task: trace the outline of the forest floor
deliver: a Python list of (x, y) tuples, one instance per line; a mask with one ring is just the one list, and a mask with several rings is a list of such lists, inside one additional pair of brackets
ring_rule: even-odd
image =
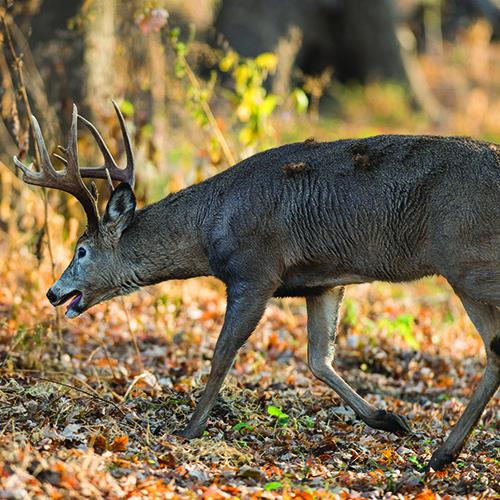
[[(348, 287), (338, 339), (337, 366), (348, 381), (373, 404), (402, 413), (411, 419), (415, 431), (404, 438), (371, 429), (361, 423), (331, 390), (312, 376), (306, 364), (306, 320), (303, 300), (272, 301), (256, 333), (242, 349), (202, 438), (187, 441), (172, 434), (186, 424), (208, 373), (213, 346), (222, 323), (225, 304), (223, 289), (214, 281), (205, 279), (165, 284), (97, 307), (74, 321), (61, 320), (62, 337), (58, 342), (51, 311), (40, 288), (33, 280), (38, 267), (25, 258), (23, 274), (13, 265), (0, 289), (0, 498), (277, 498), (454, 498), (468, 495), (472, 498), (500, 498), (499, 395), (490, 403), (458, 460), (442, 472), (422, 473), (426, 462), (461, 414), (482, 373), (485, 358), (480, 340), (457, 298), (442, 279), (430, 279), (406, 285), (373, 284)], [(11, 285), (16, 275), (18, 288)]]

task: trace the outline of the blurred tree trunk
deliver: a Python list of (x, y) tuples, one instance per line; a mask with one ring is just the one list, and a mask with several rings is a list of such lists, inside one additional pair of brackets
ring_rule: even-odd
[[(80, 102), (82, 95), (82, 81), (83, 45), (80, 33), (75, 29), (68, 29), (71, 20), (77, 16), (82, 5), (82, 0), (31, 0), (24, 2), (15, 2), (13, 10), (15, 22), (19, 29), (12, 30), (17, 42), (22, 49), (25, 67), (28, 75), (27, 84), (30, 91), (35, 83), (34, 78), (43, 82), (47, 100), (56, 115), (60, 115), (61, 107), (67, 111), (66, 116), (69, 116), (72, 102)], [(44, 107), (40, 107), (39, 99), (35, 97), (37, 108), (42, 110), (45, 117), (47, 111)]]
[(333, 46), (334, 55), (333, 60), (335, 69), (341, 79), (346, 80), (352, 79), (363, 82), (374, 78), (406, 80), (406, 75), (400, 52), (400, 48), (396, 33), (395, 16), (393, 10), (392, 0), (344, 0), (341, 4), (338, 16), (332, 16), (331, 30), (337, 35)]
[(355, 80), (364, 82), (374, 78), (385, 78), (407, 80), (396, 34), (395, 17), (391, 0), (293, 0), (274, 2), (263, 0), (254, 0), (250, 2), (243, 2), (239, 0), (223, 0), (217, 21), (217, 28), (237, 51), (248, 56), (254, 56), (261, 52), (274, 50), (282, 38), (286, 36), (291, 26), (297, 26), (302, 32), (303, 42), (297, 61), (303, 71), (310, 74), (318, 74), (329, 67), (333, 67), (336, 77), (342, 81)]
[(85, 27), (84, 40), (85, 49), (84, 60), (86, 76), (85, 91), (88, 105), (93, 115), (99, 115), (103, 109), (109, 109), (109, 102), (113, 95), (113, 86), (115, 78), (114, 56), (115, 44), (116, 0), (93, 0), (92, 10), (89, 14), (90, 18)]
[(160, 171), (166, 171), (168, 167), (167, 150), (168, 152), (168, 130), (167, 97), (166, 93), (167, 87), (167, 79), (168, 71), (165, 50), (159, 33), (155, 33), (149, 36), (148, 50), (149, 48), (149, 62), (151, 73), (151, 79), (150, 84), (152, 103), (151, 101), (152, 123), (154, 134), (154, 143), (156, 147), (156, 152), (154, 160)]

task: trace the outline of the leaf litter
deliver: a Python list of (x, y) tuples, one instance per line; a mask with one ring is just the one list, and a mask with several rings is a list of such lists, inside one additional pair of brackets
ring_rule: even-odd
[[(126, 314), (120, 301), (99, 306), (76, 321), (63, 323), (63, 341), (60, 347), (52, 330), (51, 311), (35, 289), (29, 311), (2, 304), (0, 322), (0, 498), (412, 498), (494, 498), (500, 496), (499, 396), (490, 403), (457, 461), (444, 471), (425, 475), (422, 471), (434, 450), (460, 416), (481, 375), (485, 360), (480, 340), (451, 291), (442, 280), (434, 279), (403, 286), (376, 285), (349, 287), (339, 330), (336, 366), (350, 384), (374, 405), (404, 414), (412, 420), (414, 434), (400, 437), (371, 429), (362, 424), (330, 389), (312, 377), (306, 363), (306, 320), (303, 300), (272, 301), (255, 334), (241, 351), (201, 438), (188, 441), (173, 434), (186, 424), (208, 375), (213, 348), (223, 320), (225, 302), (222, 288), (212, 280), (176, 282), (149, 289), (125, 300)], [(130, 330), (136, 335), (139, 352), (135, 350)]]

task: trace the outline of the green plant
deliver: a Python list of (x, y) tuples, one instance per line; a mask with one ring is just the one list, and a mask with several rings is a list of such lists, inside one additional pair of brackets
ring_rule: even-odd
[(416, 350), (420, 350), (420, 344), (415, 337), (413, 333), (413, 328), (415, 320), (413, 316), (408, 314), (402, 314), (393, 319), (384, 318), (378, 321), (378, 326), (387, 329), (388, 333), (391, 335), (398, 333), (410, 347)]
[(267, 411), (268, 415), (275, 417), (278, 423), (279, 424), (283, 426), (287, 425), (289, 418), (290, 417), (279, 408), (275, 406), (268, 406)]
[(213, 94), (217, 77), (216, 73), (212, 70), (209, 82), (203, 82), (196, 75), (187, 59), (188, 50), (194, 35), (193, 31), (187, 42), (180, 40), (180, 28), (172, 28), (169, 33), (169, 41), (173, 49), (176, 56), (174, 69), (176, 77), (183, 80), (187, 79), (187, 103), (193, 117), (201, 127), (205, 127), (209, 126), (213, 134), (209, 141), (212, 150), (220, 148), (229, 164), (235, 163), (235, 157), (229, 146), (218, 122), (209, 104), (210, 99)]
[(408, 457), (408, 461), (415, 465), (418, 470), (422, 470), (424, 467), (416, 456), (412, 455), (413, 456)]
[(242, 431), (253, 431), (254, 429), (253, 427), (245, 422), (239, 422), (233, 426), (233, 429), (241, 432)]
[(250, 58), (241, 58), (233, 51), (229, 51), (222, 59), (219, 64), (220, 70), (231, 74), (234, 84), (234, 90), (229, 96), (236, 109), (236, 116), (242, 125), (239, 132), (239, 141), (244, 147), (257, 142), (262, 135), (272, 135), (272, 126), (269, 119), (279, 102), (278, 96), (267, 92), (264, 83), (270, 74), (274, 74), (277, 64), (276, 54), (268, 53), (261, 54), (254, 59)]
[(305, 415), (301, 417), (299, 421), (300, 426), (304, 428), (311, 429), (315, 427), (315, 420), (311, 417), (309, 415)]
[[(241, 125), (239, 133), (239, 141), (244, 146), (256, 144), (264, 137), (274, 134), (271, 118), (278, 105), (283, 103), (283, 99), (276, 95), (267, 91), (265, 84), (269, 76), (275, 72), (279, 61), (276, 55), (269, 52), (263, 53), (254, 58), (242, 58), (235, 51), (230, 50), (222, 58), (219, 63), (220, 70), (231, 75), (233, 79), (233, 91), (229, 93), (229, 98), (235, 108), (237, 117)], [(307, 96), (301, 88), (296, 88), (289, 94), (297, 112), (303, 112), (307, 110), (309, 103)]]
[(275, 72), (279, 61), (276, 55), (269, 52), (263, 53), (254, 58), (243, 58), (232, 49), (214, 52), (218, 62), (218, 69), (230, 77), (228, 82), (222, 87), (219, 81), (217, 72), (212, 69), (208, 80), (204, 81), (196, 75), (188, 59), (192, 36), (186, 41), (181, 41), (179, 28), (172, 28), (169, 33), (169, 40), (176, 56), (174, 69), (176, 77), (186, 82), (186, 103), (193, 117), (200, 126), (212, 131), (208, 143), (208, 150), (211, 158), (218, 158), (221, 152), (229, 164), (235, 163), (235, 156), (226, 140), (219, 121), (215, 116), (210, 105), (211, 99), (216, 95), (229, 103), (234, 111), (234, 118), (231, 124), (236, 128), (239, 146), (255, 148), (266, 145), (275, 134), (272, 118), (280, 105), (291, 104), (297, 113), (303, 113), (308, 109), (309, 101), (303, 89), (295, 87), (285, 99), (268, 91), (266, 86), (269, 76)]
[(269, 482), (264, 485), (264, 490), (267, 491), (271, 491), (275, 490), (280, 489), (283, 487), (282, 483), (278, 481), (271, 481), (273, 482)]

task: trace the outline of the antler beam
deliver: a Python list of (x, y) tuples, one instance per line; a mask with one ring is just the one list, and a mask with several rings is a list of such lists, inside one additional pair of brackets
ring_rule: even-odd
[[(41, 157), (40, 171), (36, 172), (24, 164), (14, 155), (14, 163), (22, 172), (24, 181), (29, 184), (62, 190), (76, 197), (83, 207), (87, 216), (88, 226), (91, 230), (97, 228), (99, 221), (99, 215), (97, 203), (97, 193), (95, 189), (89, 190), (82, 178), (92, 178), (107, 179), (112, 188), (111, 180), (128, 183), (133, 189), (135, 181), (134, 161), (130, 138), (127, 131), (124, 118), (116, 102), (112, 101), (118, 118), (123, 138), (127, 160), (126, 168), (119, 168), (95, 125), (78, 114), (77, 107), (73, 105), (71, 124), (67, 148), (59, 147), (66, 157), (54, 154), (66, 166), (61, 170), (56, 170), (52, 164), (40, 127), (35, 117), (31, 117), (34, 131), (36, 146)], [(78, 161), (77, 138), (77, 122), (78, 118), (90, 130), (104, 158), (104, 165), (97, 167), (79, 168)]]
[(41, 158), (40, 171), (38, 172), (31, 170), (31, 168), (25, 165), (14, 155), (14, 163), (22, 172), (24, 182), (33, 185), (61, 190), (75, 196), (84, 208), (87, 218), (89, 229), (96, 229), (99, 221), (99, 214), (97, 204), (97, 197), (92, 194), (83, 181), (78, 163), (77, 134), (77, 123), (78, 113), (76, 105), (73, 105), (72, 118), (67, 147), (64, 149), (67, 157), (64, 161), (65, 167), (59, 171), (55, 169), (51, 162), (50, 157), (39, 125), (34, 115), (31, 118), (35, 135), (35, 141)]

